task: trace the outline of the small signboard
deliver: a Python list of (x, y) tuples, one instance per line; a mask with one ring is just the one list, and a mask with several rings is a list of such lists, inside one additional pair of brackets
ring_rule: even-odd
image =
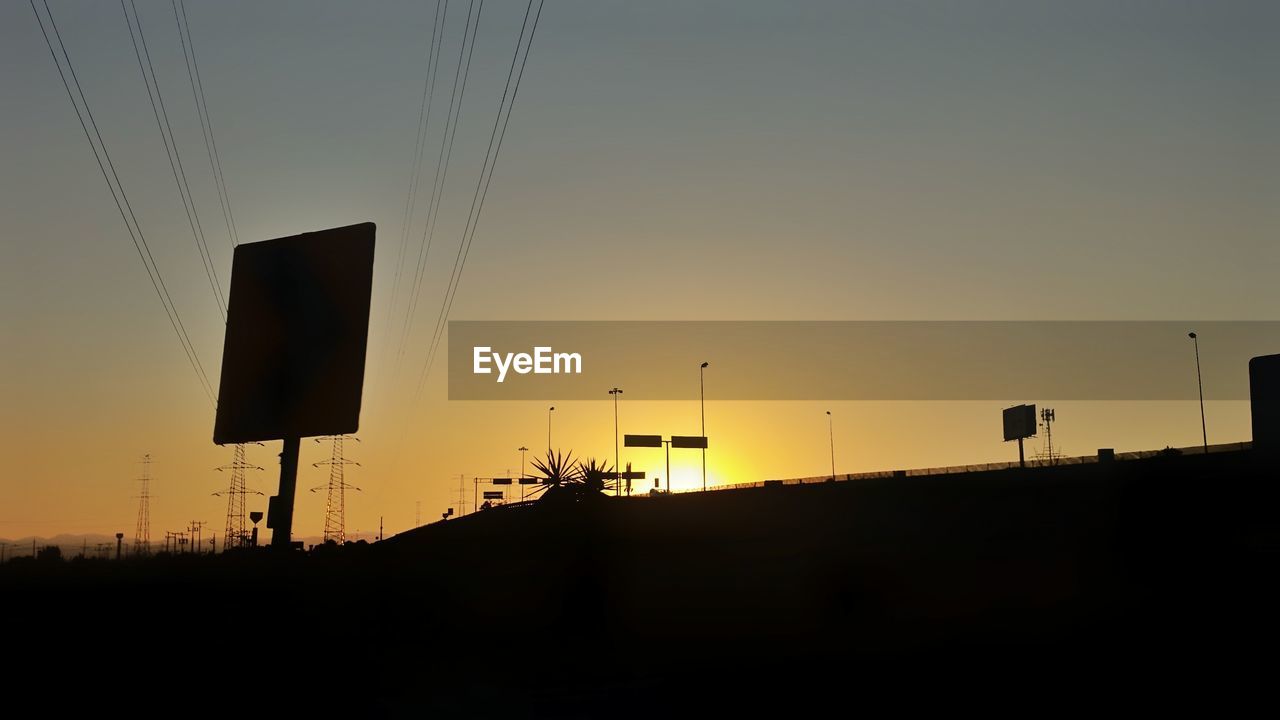
[(1017, 440), (1036, 436), (1037, 430), (1036, 410), (1034, 404), (1025, 404), (1003, 409), (1003, 436), (1005, 441)]
[(512, 485), (512, 478), (492, 478), (490, 482), (494, 485)]
[(708, 446), (706, 436), (672, 436), (670, 445), (674, 448), (697, 448), (706, 449)]
[(629, 434), (624, 436), (624, 445), (627, 447), (662, 447), (663, 442), (661, 435), (631, 435)]
[(540, 478), (532, 477), (522, 477), (517, 480), (520, 485), (529, 485), (538, 484), (541, 480)]
[(501, 499), (505, 496), (502, 491), (483, 491), (482, 495), (484, 499)]

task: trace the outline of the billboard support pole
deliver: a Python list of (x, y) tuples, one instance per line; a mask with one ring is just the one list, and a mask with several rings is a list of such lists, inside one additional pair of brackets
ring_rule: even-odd
[(269, 525), (273, 529), (272, 546), (278, 549), (288, 549), (291, 545), (291, 531), (300, 447), (300, 437), (283, 438), (280, 456), (280, 478), (278, 495), (271, 498)]
[(1019, 437), (1017, 441), (1018, 442), (1019, 456), (1019, 466), (1022, 468), (1026, 468), (1025, 461), (1023, 445), (1023, 438)]

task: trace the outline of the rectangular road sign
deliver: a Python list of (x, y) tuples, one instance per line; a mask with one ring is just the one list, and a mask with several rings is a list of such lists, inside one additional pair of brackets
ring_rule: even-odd
[(237, 246), (234, 252), (223, 359), (213, 442), (220, 444), (355, 433), (358, 429), (364, 375), (374, 260), (375, 224), (366, 223)]
[(483, 491), (483, 499), (501, 499), (505, 496), (502, 491)]
[(706, 436), (672, 436), (670, 445), (674, 448), (700, 448), (704, 449), (708, 448)]
[(628, 480), (645, 479), (645, 471), (626, 471), (622, 473), (612, 472), (605, 474), (605, 479), (624, 479)]
[(491, 481), (493, 485), (512, 485), (512, 478), (492, 478)]
[(541, 482), (541, 478), (531, 477), (523, 477), (518, 479), (519, 485), (528, 485), (537, 484)]
[(628, 434), (624, 436), (624, 445), (627, 447), (661, 447), (663, 442), (660, 435), (632, 435)]

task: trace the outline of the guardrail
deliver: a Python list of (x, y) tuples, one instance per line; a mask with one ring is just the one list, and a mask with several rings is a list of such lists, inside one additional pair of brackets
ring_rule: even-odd
[[(902, 477), (914, 477), (1000, 470), (1020, 467), (1018, 461), (1004, 462), (854, 473), (838, 475), (834, 478), (835, 482)], [(817, 476), (716, 485), (707, 487), (706, 492), (752, 488), (769, 486), (813, 484), (833, 482), (832, 475)], [(1205, 448), (1201, 446), (1118, 453), (1114, 453), (1114, 460), (1118, 462), (1154, 458), (1165, 454), (1198, 455), (1205, 454)], [(1101, 461), (1097, 455), (1026, 460), (1026, 467), (1040, 467), (1095, 464)], [(1212, 445), (1208, 446), (1208, 453), (1235, 452), (1252, 449), (1251, 441)], [(704, 492), (700, 488), (673, 491), (677, 494)]]

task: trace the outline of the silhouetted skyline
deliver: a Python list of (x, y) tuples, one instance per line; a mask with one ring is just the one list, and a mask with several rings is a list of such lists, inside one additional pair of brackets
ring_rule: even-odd
[[(1277, 25), (1280, 9), (1263, 2), (904, 3), (887, 1), (810, 4), (559, 2), (545, 9), (451, 317), (459, 319), (743, 319), (1269, 319), (1280, 292), (1270, 276), (1277, 264)], [(412, 397), (463, 228), (526, 4), (486, 3), (418, 311), (399, 375), (394, 368), (406, 291), (389, 308), (432, 24), (432, 3), (188, 3), (189, 24), (242, 243), (372, 219), (379, 229), (360, 453), (365, 493), (348, 507), (348, 528), (409, 527), (419, 501), (427, 518), (453, 503), (457, 475), (504, 475), (520, 465), (519, 446), (541, 447), (548, 403), (448, 403), (444, 362), (437, 361), (419, 401)], [(9, 111), (0, 116), (0, 215), (5, 221), (0, 269), (0, 421), (9, 477), (0, 484), (0, 536), (129, 530), (137, 457), (153, 454), (156, 531), (219, 515), (220, 467), (232, 451), (208, 444), (213, 412), (187, 364), (123, 229), (27, 3), (0, 6), (0, 63)], [(1021, 397), (986, 403), (728, 403), (717, 395), (717, 360), (696, 348), (638, 347), (637, 354), (687, 352), (690, 389), (706, 360), (707, 477), (711, 484), (828, 473), (827, 409), (833, 411), (837, 473), (1009, 459), (999, 436), (999, 408), (1014, 402), (1054, 402), (1067, 454), (1198, 444), (1201, 435), (1196, 402), (1088, 403)], [(191, 238), (122, 14), (115, 3), (50, 2), (98, 123), (206, 370), (218, 368), (224, 327)], [(138, 9), (223, 292), (232, 257), (169, 2), (138, 2)], [(612, 459), (614, 410), (607, 391), (617, 383), (621, 432), (698, 433), (698, 402), (643, 403), (644, 387), (610, 379), (596, 401), (555, 401), (556, 447)], [(451, 3), (423, 169), (430, 186), (466, 5)], [(1247, 402), (1207, 402), (1209, 443), (1249, 439)], [(324, 498), (299, 496), (297, 533), (320, 534)], [(672, 458), (676, 487), (701, 484), (701, 457)], [(652, 476), (664, 474), (660, 457), (622, 455)], [(1183, 355), (1158, 358), (1196, 378), (1190, 346)], [(250, 453), (274, 477), (277, 443)], [(422, 199), (408, 245), (411, 260), (424, 233)], [(303, 446), (301, 484), (324, 448)], [(1199, 337), (1207, 369), (1213, 365), (1214, 338)]]

